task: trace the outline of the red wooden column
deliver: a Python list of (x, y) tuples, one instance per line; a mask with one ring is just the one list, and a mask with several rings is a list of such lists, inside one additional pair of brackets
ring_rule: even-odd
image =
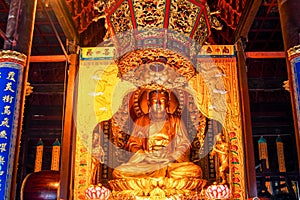
[[(78, 52), (77, 52), (79, 40), (79, 36), (78, 31), (75, 27), (68, 6), (66, 5), (66, 1), (58, 0), (51, 0), (49, 2), (65, 35), (69, 42), (68, 47), (68, 63), (69, 67), (67, 81), (67, 88), (65, 96), (66, 102), (64, 109), (64, 118), (61, 148), (60, 171), (60, 187), (59, 198), (62, 200), (72, 199), (72, 194), (73, 182), (72, 180), (73, 176), (72, 172), (73, 168), (75, 151), (73, 152), (75, 148), (75, 128), (73, 120), (73, 112), (74, 98), (76, 95), (76, 75), (78, 68)], [(65, 59), (62, 57), (57, 57), (56, 55), (55, 59)]]
[(247, 198), (253, 198), (257, 196), (256, 174), (255, 169), (254, 150), (253, 145), (251, 121), (250, 107), (248, 87), (246, 68), (246, 59), (244, 56), (243, 42), (240, 40), (236, 42), (238, 66), (238, 80), (240, 89), (241, 105), (242, 112), (243, 114), (241, 118), (242, 120), (242, 124), (245, 142), (244, 144), (245, 160), (245, 174), (247, 179), (246, 182)]
[(60, 172), (61, 176), (60, 185), (60, 199), (66, 200), (68, 199), (72, 199), (72, 190), (73, 186), (72, 177), (73, 179), (72, 170), (72, 164), (74, 160), (75, 151), (75, 141), (76, 143), (75, 134), (75, 128), (73, 118), (74, 104), (74, 97), (76, 96), (76, 92), (75, 85), (78, 63), (78, 54), (72, 54), (69, 56), (70, 62), (68, 77), (68, 83), (66, 97), (66, 104), (64, 118), (64, 128), (62, 138), (61, 161)]
[[(278, 4), (281, 24), (285, 52), (287, 53), (288, 50), (300, 44), (300, 14), (299, 10), (300, 10), (300, 0), (278, 0)], [(300, 94), (298, 90), (300, 86), (295, 79), (299, 75), (294, 76), (295, 69), (297, 71), (296, 63), (292, 64), (288, 59), (287, 62), (287, 68), (290, 85), (290, 91), (292, 102), (293, 115), (294, 121), (294, 125), (297, 149), (298, 153), (298, 170), (300, 173), (300, 166), (299, 162), (300, 158), (300, 135), (299, 137), (300, 124), (299, 120), (300, 118), (299, 105), (298, 98)]]

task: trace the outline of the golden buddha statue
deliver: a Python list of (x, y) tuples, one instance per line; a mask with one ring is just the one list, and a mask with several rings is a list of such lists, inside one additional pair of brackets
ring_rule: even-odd
[(202, 178), (202, 171), (200, 167), (189, 160), (189, 154), (191, 145), (187, 135), (187, 131), (184, 124), (179, 116), (171, 114), (169, 110), (170, 98), (169, 92), (165, 90), (153, 90), (148, 93), (148, 113), (136, 119), (132, 132), (126, 146), (126, 149), (133, 154), (127, 163), (121, 165), (114, 169), (113, 176), (116, 179), (145, 178), (151, 177), (153, 178), (164, 177), (176, 179), (187, 178)]

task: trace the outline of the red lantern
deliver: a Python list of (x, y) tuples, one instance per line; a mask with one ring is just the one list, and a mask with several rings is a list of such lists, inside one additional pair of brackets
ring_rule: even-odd
[(206, 197), (210, 199), (226, 199), (230, 198), (230, 190), (227, 185), (211, 185), (206, 189), (205, 194), (206, 192)]
[(100, 184), (96, 185), (92, 185), (88, 188), (86, 189), (85, 193), (87, 198), (89, 199), (106, 200), (108, 199), (111, 193), (109, 189), (105, 187)]

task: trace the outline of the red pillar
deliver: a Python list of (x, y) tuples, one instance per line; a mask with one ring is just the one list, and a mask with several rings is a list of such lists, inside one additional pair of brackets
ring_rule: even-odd
[[(300, 33), (300, 0), (278, 0), (278, 4), (281, 24), (285, 52), (287, 52), (289, 49), (299, 45), (300, 41), (299, 35)], [(297, 80), (297, 73), (295, 77), (294, 74), (296, 69), (297, 71), (295, 63), (293, 64), (287, 59), (287, 65), (288, 77), (290, 81), (290, 91), (292, 103), (293, 114), (294, 124), (296, 143), (298, 154), (298, 170), (300, 173), (300, 166), (299, 162), (300, 158), (300, 147), (299, 124), (300, 115), (298, 98), (299, 94), (299, 83), (295, 80)]]

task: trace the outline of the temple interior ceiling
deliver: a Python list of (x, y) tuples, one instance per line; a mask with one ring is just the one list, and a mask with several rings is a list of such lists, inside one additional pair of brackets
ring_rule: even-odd
[[(250, 0), (207, 0), (211, 12), (221, 12), (215, 16), (222, 26), (222, 30), (211, 29), (211, 33), (206, 42), (210, 44), (233, 44), (239, 39), (238, 35), (242, 35), (246, 54), (250, 52), (284, 52), (277, 0), (266, 0), (262, 1)], [(34, 146), (40, 137), (45, 138), (46, 145), (51, 145), (55, 138), (60, 137), (62, 129), (64, 97), (66, 87), (67, 65), (66, 61), (48, 62), (33, 61), (30, 65), (29, 76), (29, 82), (34, 87), (33, 93), (26, 99), (23, 141), (28, 141), (28, 159), (33, 161)], [(284, 58), (261, 58), (247, 57), (247, 72), (252, 123), (252, 131), (254, 136), (265, 135), (289, 134), (293, 132), (293, 126), (289, 93), (282, 87), (283, 81), (287, 80), (286, 64)], [(58, 56), (64, 54), (64, 50), (68, 50), (73, 41), (68, 40), (63, 28), (53, 9), (58, 1), (44, 0), (38, 0), (34, 30), (31, 56), (36, 59), (40, 56), (53, 55)], [(94, 0), (64, 0), (69, 16), (71, 20), (79, 37), (78, 45), (82, 47), (96, 46), (102, 43), (106, 32), (104, 19), (92, 20), (100, 14), (93, 9)], [(0, 30), (5, 33), (7, 24), (10, 0), (0, 0)], [(0, 48), (3, 49), (4, 39), (0, 36)], [(50, 157), (50, 147), (46, 156)], [(27, 168), (32, 168), (30, 163)]]

